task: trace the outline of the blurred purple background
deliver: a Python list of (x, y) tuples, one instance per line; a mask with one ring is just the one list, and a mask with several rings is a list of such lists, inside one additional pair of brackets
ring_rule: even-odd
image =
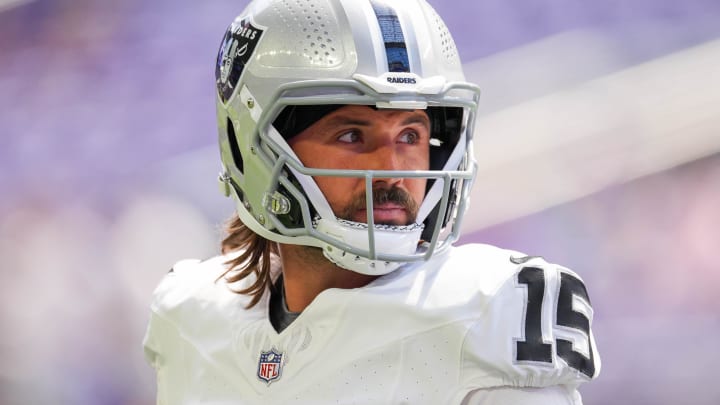
[[(141, 346), (152, 288), (177, 259), (215, 255), (221, 234), (219, 225), (232, 211), (232, 203), (219, 195), (215, 180), (219, 167), (215, 142), (213, 62), (224, 28), (248, 2), (221, 0), (203, 2), (74, 0), (36, 1), (0, 0), (0, 330), (0, 404), (145, 404), (154, 402), (154, 374), (143, 360)], [(719, 404), (720, 388), (714, 379), (720, 359), (720, 270), (717, 257), (720, 240), (720, 146), (720, 126), (706, 119), (704, 128), (681, 124), (682, 136), (703, 133), (702, 152), (683, 157), (581, 194), (496, 217), (484, 195), (474, 197), (471, 214), (491, 219), (472, 222), (463, 238), (538, 254), (574, 269), (586, 280), (595, 312), (595, 333), (604, 364), (600, 380), (581, 389), (587, 404)], [(622, 72), (665, 66), (668, 56), (699, 48), (711, 64), (720, 31), (720, 2), (713, 0), (653, 0), (619, 1), (528, 0), (440, 1), (430, 1), (450, 26), (471, 76), (485, 89), (482, 112), (490, 121), (503, 113), (522, 121), (517, 109), (593, 84), (616, 83)], [(512, 155), (513, 151), (489, 147), (505, 133), (480, 133), (476, 155), (481, 162)], [(505, 172), (486, 169), (475, 186), (490, 178), (509, 185), (499, 200), (522, 200), (530, 190), (514, 186)], [(646, 160), (655, 146), (650, 130), (634, 144), (629, 160)], [(685, 120), (701, 109), (705, 117), (720, 115), (720, 103), (704, 102), (692, 110), (669, 109)], [(623, 85), (653, 106), (680, 102)], [(619, 106), (599, 112), (598, 123), (634, 113)], [(615, 137), (639, 137), (636, 125), (612, 127)], [(541, 57), (545, 48), (576, 58), (551, 62)], [(623, 163), (600, 146), (596, 153), (615, 166)], [(717, 80), (708, 82), (703, 97), (720, 94)], [(574, 125), (571, 113), (555, 110), (554, 115)], [(601, 173), (583, 173), (585, 185)], [(702, 94), (689, 92), (682, 100), (696, 100)], [(562, 64), (563, 74), (550, 75)], [(667, 76), (667, 87), (678, 80)], [(523, 167), (519, 157), (511, 167)]]

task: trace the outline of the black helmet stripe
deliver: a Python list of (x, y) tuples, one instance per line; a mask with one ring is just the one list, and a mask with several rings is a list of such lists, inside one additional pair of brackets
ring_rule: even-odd
[(410, 72), (410, 65), (405, 38), (398, 16), (394, 9), (381, 0), (370, 0), (376, 16), (383, 37), (388, 64), (388, 72)]

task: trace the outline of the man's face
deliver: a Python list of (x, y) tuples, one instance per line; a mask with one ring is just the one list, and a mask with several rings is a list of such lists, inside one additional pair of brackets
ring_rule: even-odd
[[(421, 110), (376, 110), (366, 106), (345, 106), (330, 113), (288, 141), (290, 146), (304, 165), (309, 168), (363, 170), (429, 170), (430, 123), (427, 115)], [(425, 193), (426, 178), (374, 178), (373, 183), (373, 218), (376, 224), (406, 225), (414, 222)], [(364, 178), (333, 177), (317, 176), (315, 180), (337, 217), (357, 222), (367, 222)]]

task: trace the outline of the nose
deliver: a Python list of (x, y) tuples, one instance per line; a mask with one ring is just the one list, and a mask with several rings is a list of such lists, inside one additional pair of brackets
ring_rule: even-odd
[[(383, 145), (374, 149), (367, 157), (367, 165), (369, 170), (380, 170), (384, 171), (397, 170), (404, 170), (402, 159), (393, 145)], [(383, 185), (388, 188), (403, 182), (404, 178), (392, 177), (375, 177), (373, 180), (373, 185)]]

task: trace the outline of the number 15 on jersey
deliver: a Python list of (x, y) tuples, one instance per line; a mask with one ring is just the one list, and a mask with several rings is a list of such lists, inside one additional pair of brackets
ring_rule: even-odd
[[(525, 267), (518, 273), (517, 280), (518, 288), (527, 288), (523, 336), (515, 341), (515, 362), (554, 363), (557, 357), (563, 359), (569, 366), (590, 378), (594, 376), (596, 371), (590, 329), (592, 310), (586, 288), (582, 281), (574, 275), (564, 272), (559, 272), (559, 287), (556, 299), (546, 299), (548, 275), (542, 267)], [(553, 342), (543, 339), (543, 325), (552, 325)], [(553, 323), (543, 322), (543, 314), (549, 314), (544, 306), (553, 304)]]

